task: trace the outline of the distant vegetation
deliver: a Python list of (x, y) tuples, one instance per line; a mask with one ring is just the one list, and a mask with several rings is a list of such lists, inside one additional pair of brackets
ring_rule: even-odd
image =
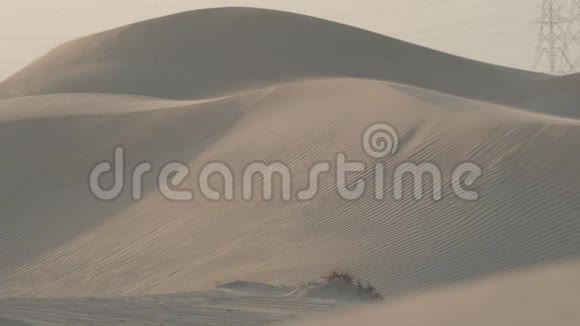
[(354, 286), (359, 293), (372, 299), (373, 300), (384, 300), (384, 298), (377, 290), (377, 289), (368, 282), (364, 282), (357, 278), (356, 278), (351, 274), (347, 272), (334, 270), (322, 278), (328, 282), (341, 281), (350, 285)]

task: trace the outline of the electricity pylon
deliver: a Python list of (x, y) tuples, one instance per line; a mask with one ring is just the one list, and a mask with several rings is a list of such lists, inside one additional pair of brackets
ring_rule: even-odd
[(556, 74), (568, 73), (574, 70), (574, 63), (569, 54), (569, 46), (573, 39), (571, 28), (573, 20), (564, 15), (563, 10), (565, 9), (561, 0), (540, 0), (541, 14), (538, 18), (531, 22), (538, 36), (538, 42), (536, 48), (536, 55), (534, 61), (534, 70), (539, 70), (544, 59), (549, 68), (549, 72)]
[(576, 45), (576, 53), (575, 70), (580, 72), (580, 0), (572, 0), (571, 6), (571, 10), (570, 10), (573, 23), (571, 27), (574, 38)]

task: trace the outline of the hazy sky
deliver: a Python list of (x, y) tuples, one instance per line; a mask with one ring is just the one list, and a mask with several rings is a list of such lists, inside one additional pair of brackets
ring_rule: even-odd
[(448, 52), (488, 62), (526, 69), (531, 68), (535, 37), (528, 23), (537, 15), (536, 0), (245, 0), (232, 1), (210, 0), (39, 0), (0, 0), (0, 81), (58, 44), (70, 39), (134, 22), (178, 12), (202, 8), (228, 6), (251, 6), (278, 9), (307, 14), (345, 23)]

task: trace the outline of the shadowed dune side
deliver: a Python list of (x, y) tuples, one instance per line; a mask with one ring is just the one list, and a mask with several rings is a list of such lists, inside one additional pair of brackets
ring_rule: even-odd
[(82, 38), (60, 46), (0, 84), (0, 95), (5, 97), (55, 93), (97, 92), (135, 94), (158, 97), (187, 99), (212, 97), (297, 80), (328, 77), (347, 77), (390, 81), (434, 90), (465, 97), (510, 104), (520, 103), (526, 90), (536, 82), (551, 78), (544, 75), (491, 65), (450, 55), (356, 28), (316, 18), (271, 10), (248, 8), (218, 8), (187, 12), (141, 22)]
[(523, 101), (520, 106), (532, 111), (541, 112), (549, 114), (571, 117), (580, 118), (580, 73), (570, 75), (550, 78), (537, 83), (523, 96)]
[[(58, 117), (30, 117), (43, 110), (20, 108), (18, 102), (29, 103), (31, 98), (12, 99), (2, 111), (15, 119), (1, 122), (0, 150), (9, 159), (1, 161), (7, 186), (3, 188), (1, 248), (0, 296), (112, 296), (188, 292), (239, 279), (274, 284), (290, 284), (316, 278), (333, 268), (344, 268), (377, 286), (388, 298), (424, 287), (453, 283), (511, 269), (580, 257), (580, 190), (580, 179), (577, 173), (579, 130), (579, 121), (530, 113), (418, 89), (405, 89), (374, 81), (337, 79), (295, 83), (253, 93), (192, 106), (161, 106), (157, 109), (127, 114), (98, 113), (98, 101), (88, 98), (91, 115), (63, 115), (64, 95), (39, 96), (37, 100), (53, 104)], [(384, 200), (377, 200), (369, 192), (357, 201), (343, 200), (336, 191), (333, 173), (321, 176), (319, 194), (310, 201), (261, 200), (257, 178), (255, 200), (242, 201), (240, 186), (243, 167), (254, 161), (286, 163), (292, 169), (294, 190), (306, 189), (309, 170), (317, 161), (334, 162), (338, 153), (373, 166), (378, 161), (363, 153), (361, 136), (367, 126), (382, 120), (396, 126), (401, 138), (399, 152), (382, 160), (390, 177), (395, 167), (404, 162), (432, 162), (441, 169), (444, 182), (443, 200), (435, 202), (428, 197), (416, 202), (410, 195), (412, 181), (405, 182), (405, 199), (395, 200), (387, 178)], [(177, 159), (187, 162), (192, 172), (181, 188), (194, 189), (195, 201), (182, 203), (170, 202), (153, 189), (154, 179), (148, 178), (148, 194), (139, 202), (130, 201), (127, 194), (112, 204), (93, 199), (84, 181), (92, 164), (110, 157), (115, 144), (125, 144), (130, 163), (149, 160), (159, 164)], [(234, 201), (209, 201), (197, 191), (197, 175), (204, 165), (215, 160), (227, 163), (236, 174)], [(452, 169), (464, 161), (477, 162), (485, 171), (475, 186), (482, 197), (473, 203), (459, 200), (448, 187)], [(362, 175), (370, 187), (374, 186), (372, 174)], [(218, 177), (211, 182), (218, 189), (224, 188)], [(22, 157), (22, 149), (33, 156), (26, 162)]]
[[(143, 160), (150, 161), (158, 167), (173, 160), (191, 161), (225, 133), (242, 115), (241, 111), (248, 99), (243, 96), (214, 102), (197, 103), (101, 94), (65, 94), (30, 97), (0, 101), (0, 147), (2, 155), (0, 162), (0, 178), (2, 185), (0, 192), (0, 241), (1, 255), (0, 273), (10, 270), (72, 240), (104, 222), (110, 217), (127, 208), (129, 193), (123, 193), (123, 198), (115, 202), (100, 202), (91, 195), (88, 184), (89, 172), (98, 163), (104, 160), (112, 160), (113, 147), (122, 145), (128, 153), (139, 153), (139, 156), (126, 155), (126, 166), (131, 167)], [(157, 188), (153, 179), (144, 184), (144, 192)], [(112, 176), (103, 177), (104, 187), (112, 183)]]

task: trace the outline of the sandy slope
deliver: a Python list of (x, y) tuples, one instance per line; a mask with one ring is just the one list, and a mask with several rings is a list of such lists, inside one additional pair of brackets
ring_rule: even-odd
[[(196, 104), (154, 100), (140, 112), (122, 112), (122, 104), (137, 100), (116, 95), (109, 99), (84, 101), (88, 114), (50, 116), (2, 121), (0, 145), (5, 156), (2, 161), (2, 242), (2, 295), (101, 295), (170, 293), (212, 287), (215, 283), (240, 279), (289, 284), (318, 276), (334, 266), (348, 268), (392, 295), (423, 287), (578, 255), (580, 247), (577, 213), (580, 181), (575, 172), (580, 158), (576, 148), (580, 130), (575, 120), (548, 117), (430, 92), (359, 80), (326, 80), (299, 83), (225, 99)], [(286, 162), (294, 173), (296, 189), (305, 188), (308, 168), (318, 161), (333, 161), (338, 152), (345, 152), (350, 160), (373, 161), (362, 151), (361, 134), (374, 121), (387, 121), (397, 127), (402, 139), (400, 152), (384, 161), (390, 169), (404, 161), (437, 163), (448, 181), (451, 169), (463, 161), (476, 161), (485, 171), (478, 186), (483, 198), (476, 202), (459, 201), (446, 187), (443, 201), (435, 203), (428, 198), (417, 202), (410, 196), (399, 202), (390, 196), (378, 202), (370, 194), (357, 201), (348, 202), (336, 195), (332, 174), (321, 177), (322, 192), (312, 201), (244, 201), (239, 197), (231, 202), (206, 200), (197, 192), (194, 202), (178, 203), (167, 201), (153, 187), (154, 177), (146, 178), (148, 193), (142, 202), (132, 202), (127, 196), (109, 204), (93, 199), (86, 184), (88, 172), (95, 163), (109, 158), (116, 143), (125, 145), (129, 167), (148, 159), (157, 167), (172, 160), (188, 162), (193, 172), (182, 187), (196, 189), (197, 174), (204, 164), (216, 160), (227, 162), (237, 173), (253, 160)], [(0, 101), (0, 110), (8, 117), (29, 110), (30, 97)], [(42, 99), (63, 111), (77, 103), (50, 94)], [(98, 114), (99, 103), (118, 102), (119, 112)]]
[(342, 76), (394, 81), (465, 96), (490, 100), (514, 102), (521, 98), (524, 87), (548, 76), (485, 64), (449, 55), (345, 25), (305, 16), (276, 11), (250, 8), (218, 8), (181, 13), (115, 29), (70, 42), (60, 46), (9, 79), (0, 88), (0, 96), (39, 94), (59, 92), (102, 92), (125, 93), (175, 98), (203, 98), (274, 83), (313, 78)]
[(286, 287), (248, 282), (231, 282), (206, 291), (197, 291), (189, 293), (158, 295), (141, 297), (93, 298), (0, 298), (0, 314), (38, 326), (51, 325), (155, 325), (189, 326), (196, 325), (212, 326), (217, 325), (266, 325), (309, 317), (317, 317), (346, 307), (354, 303), (368, 303), (369, 299), (357, 291), (355, 285), (348, 285), (342, 282), (327, 282), (321, 281), (295, 287)]
[[(492, 276), (480, 281), (432, 290), (393, 301), (365, 307), (345, 307), (345, 300), (351, 297), (347, 292), (344, 297), (321, 299), (297, 294), (290, 288), (276, 287), (260, 284), (237, 282), (206, 291), (179, 294), (101, 299), (93, 298), (8, 298), (0, 299), (0, 314), (38, 326), (51, 325), (167, 325), (180, 326), (203, 325), (268, 325), (275, 324), (285, 325), (292, 319), (295, 326), (321, 325), (436, 325), (461, 326), (466, 325), (535, 326), (550, 325), (573, 326), (579, 318), (576, 302), (580, 299), (579, 264), (577, 260), (545, 267)], [(23, 324), (0, 319), (2, 325), (19, 326)]]
[(467, 325), (478, 326), (494, 325), (501, 326), (523, 325), (530, 326), (558, 325), (567, 326), (577, 325), (580, 315), (576, 305), (580, 298), (580, 265), (577, 261), (546, 267), (541, 269), (504, 275), (477, 282), (473, 284), (459, 286), (415, 296), (384, 305), (358, 309), (329, 318), (316, 318), (306, 322), (296, 322), (296, 326), (334, 325), (339, 326), (364, 325), (373, 326), (378, 325), (409, 326), (436, 325), (459, 326)]
[(348, 77), (380, 80), (406, 84), (470, 98), (526, 108), (530, 110), (574, 117), (579, 117), (576, 103), (580, 100), (578, 78), (556, 77), (487, 64), (443, 53), (352, 27), (311, 17), (270, 10), (247, 8), (217, 8), (182, 13), (137, 23), (86, 37), (63, 44), (0, 84), (0, 98), (28, 95), (59, 93), (116, 93), (182, 99), (217, 97), (268, 86), (272, 84), (316, 78)]
[(25, 323), (19, 321), (6, 319), (2, 318), (0, 318), (0, 324), (4, 326), (27, 326), (27, 324), (23, 324)]
[[(580, 178), (578, 174), (580, 131), (574, 77), (555, 78), (473, 62), (329, 22), (277, 12), (232, 8), (180, 14), (121, 28), (65, 44), (0, 85), (0, 259), (0, 296), (35, 297), (138, 296), (181, 293), (212, 288), (218, 283), (243, 280), (289, 285), (315, 278), (333, 268), (344, 268), (374, 284), (389, 298), (429, 287), (453, 284), (516, 268), (524, 269), (580, 256)], [(378, 201), (369, 194), (354, 202), (338, 197), (332, 175), (322, 176), (320, 193), (311, 201), (242, 200), (239, 185), (242, 169), (252, 161), (284, 162), (292, 169), (295, 192), (306, 187), (310, 166), (321, 161), (334, 161), (338, 152), (371, 165), (378, 162), (364, 153), (360, 137), (367, 126), (384, 120), (396, 128), (402, 140), (397, 154), (381, 160), (391, 173), (401, 162), (432, 162), (440, 168), (446, 185), (442, 201), (391, 198), (392, 184), (386, 184), (387, 198)], [(128, 190), (115, 202), (102, 202), (91, 196), (87, 182), (89, 171), (98, 162), (111, 157), (114, 146), (122, 144), (127, 152), (127, 167), (147, 159), (157, 168), (176, 160), (187, 163), (192, 172), (183, 187), (196, 190), (194, 201), (182, 203), (168, 201), (156, 190), (154, 174), (147, 176), (144, 200), (132, 202)], [(236, 170), (236, 200), (215, 202), (204, 198), (197, 190), (197, 174), (206, 163), (220, 160)], [(476, 202), (461, 201), (450, 192), (450, 172), (464, 160), (477, 163), (485, 171), (476, 186), (482, 197)], [(554, 98), (555, 92), (564, 92), (566, 96)], [(363, 175), (372, 188), (371, 175)]]
[[(324, 301), (305, 298), (296, 298), (257, 292), (251, 293), (241, 293), (213, 289), (208, 291), (199, 291), (191, 293), (150, 296), (143, 297), (105, 298), (46, 298), (32, 299), (16, 298), (0, 299), (0, 313), (14, 319), (22, 320), (30, 325), (39, 326), (70, 325), (99, 325), (180, 326), (204, 326), (245, 325), (249, 326), (266, 325), (295, 319), (300, 317), (321, 315), (345, 307), (330, 301)], [(23, 326), (23, 324), (6, 324), (0, 318), (0, 326)]]

